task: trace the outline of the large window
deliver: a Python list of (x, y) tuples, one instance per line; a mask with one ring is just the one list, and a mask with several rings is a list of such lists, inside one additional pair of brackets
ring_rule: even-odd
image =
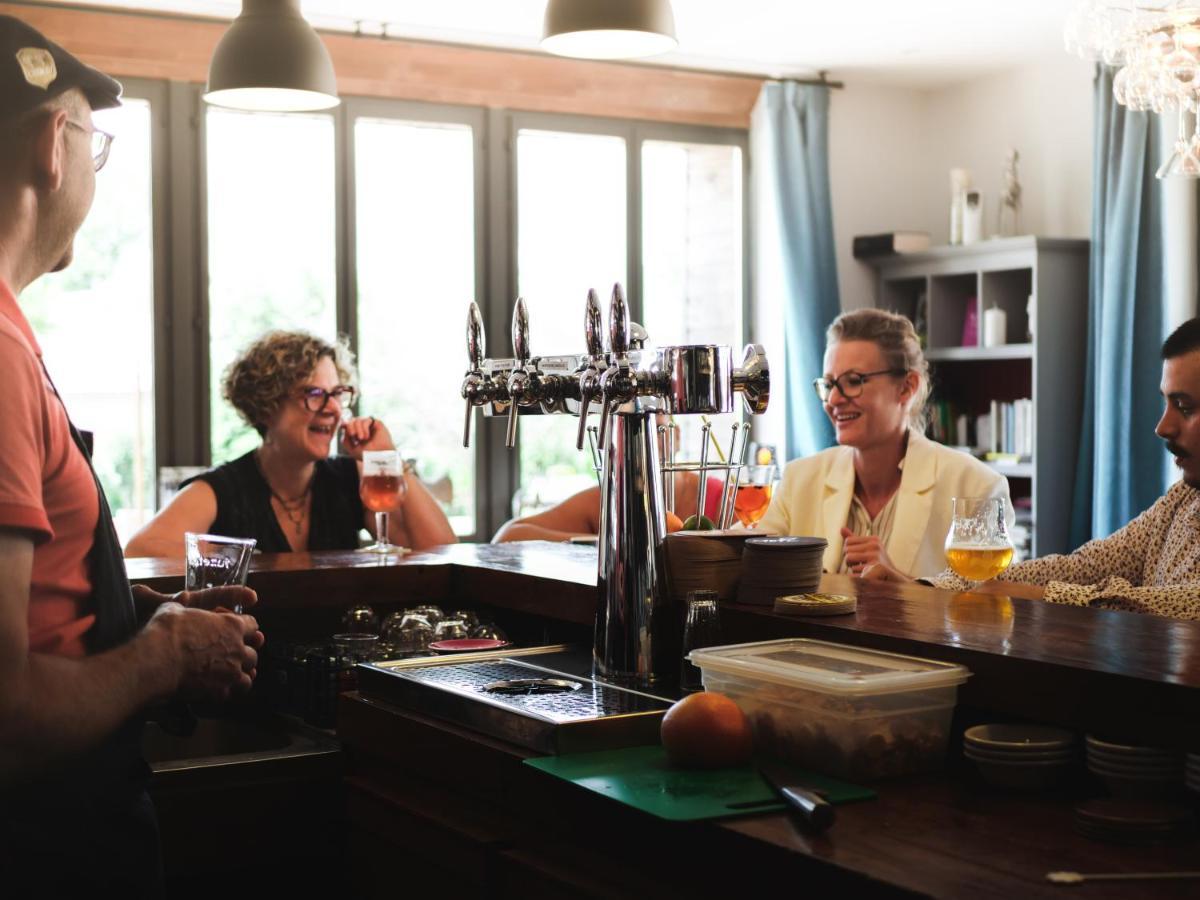
[[(243, 113), (203, 106), (197, 86), (142, 82), (125, 106), (95, 117), (118, 136), (90, 216), (77, 238), (75, 265), (30, 287), (22, 298), (75, 421), (96, 434), (96, 464), (125, 538), (154, 510), (157, 467), (221, 464), (256, 446), (258, 437), (220, 397), (221, 374), (246, 345), (270, 329), (303, 329), (327, 339), (344, 332), (358, 357), (362, 391), (359, 412), (384, 420), (463, 536), (487, 540), (504, 518), (548, 505), (597, 482), (590, 453), (574, 449), (577, 420), (566, 416), (522, 416), (517, 458), (503, 449), (503, 422), (479, 423), (470, 450), (461, 447), (465, 318), (469, 300), (483, 307), (490, 357), (508, 357), (512, 302), (520, 294), (530, 309), (532, 355), (583, 352), (584, 296), (594, 287), (606, 312), (613, 283), (624, 285), (632, 318), (646, 327), (653, 343), (724, 343), (741, 349), (745, 301), (744, 132), (573, 116), (352, 98), (328, 114)], [(698, 421), (683, 419), (686, 455), (696, 453)]]
[[(520, 129), (517, 139), (517, 236), (518, 294), (525, 299), (529, 311), (531, 352), (536, 356), (584, 351), (584, 313), (587, 290), (595, 287), (606, 310), (613, 283), (626, 281), (627, 261), (626, 139), (616, 136)], [(514, 503), (514, 512), (527, 513), (559, 501), (596, 481), (590, 453), (576, 451), (577, 420), (562, 416), (531, 416), (520, 419), (520, 491)]]
[(212, 462), (218, 464), (236, 457), (258, 445), (258, 437), (221, 398), (220, 379), (225, 368), (245, 346), (267, 331), (302, 329), (330, 341), (336, 334), (336, 252), (334, 122), (329, 115), (311, 115), (244, 113), (209, 107), (206, 117), (209, 366)]
[(124, 541), (154, 510), (155, 467), (153, 306), (154, 300), (151, 139), (152, 119), (150, 102), (126, 96), (123, 107), (93, 113), (94, 124), (116, 136), (106, 167), (96, 175), (96, 194), (90, 214), (75, 239), (73, 263), (62, 272), (39, 279), (22, 294), (21, 305), (39, 339), (46, 364), (75, 424), (94, 435), (94, 464), (110, 504), (119, 535)]
[(475, 453), (461, 446), (462, 417), (454, 414), (466, 358), (462, 335), (469, 301), (476, 299), (474, 188), (474, 130), (468, 125), (361, 118), (354, 123), (359, 357), (363, 394), (362, 410), (386, 421), (402, 454), (417, 458), (419, 474), (444, 504), (457, 533), (467, 535), (475, 533)]
[[(740, 363), (743, 339), (743, 249), (742, 154), (739, 146), (647, 140), (642, 143), (642, 264), (645, 326), (657, 344), (727, 344), (733, 347), (735, 365)], [(698, 416), (679, 417), (681, 457), (699, 458), (702, 421)], [(732, 414), (713, 418), (713, 433), (718, 439), (716, 446), (729, 448), (732, 422), (741, 420), (740, 401)]]

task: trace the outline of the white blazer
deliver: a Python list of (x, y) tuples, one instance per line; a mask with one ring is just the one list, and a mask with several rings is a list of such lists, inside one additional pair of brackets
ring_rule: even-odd
[[(913, 577), (934, 575), (947, 569), (944, 544), (952, 519), (952, 497), (1004, 497), (1010, 527), (1014, 519), (1007, 479), (967, 453), (934, 442), (911, 430), (897, 497), (892, 531), (884, 549), (896, 568)], [(780, 486), (757, 529), (764, 533), (824, 537), (828, 542), (822, 565), (827, 572), (839, 571), (844, 550), (840, 529), (847, 524), (856, 480), (853, 464), (853, 447), (838, 446), (786, 464)]]

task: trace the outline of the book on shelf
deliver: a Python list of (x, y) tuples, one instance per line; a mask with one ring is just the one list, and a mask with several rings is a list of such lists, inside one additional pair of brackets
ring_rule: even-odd
[(1030, 461), (1033, 454), (1033, 413), (1032, 400), (1019, 399), (1011, 402), (992, 401), (987, 412), (977, 415), (964, 411), (951, 402), (940, 400), (930, 402), (928, 433), (929, 438), (947, 445), (972, 447), (976, 455), (990, 462), (1013, 463)]
[(930, 248), (930, 235), (926, 232), (904, 231), (886, 233), (853, 237), (852, 251), (855, 258), (862, 259), (898, 254), (919, 252)]

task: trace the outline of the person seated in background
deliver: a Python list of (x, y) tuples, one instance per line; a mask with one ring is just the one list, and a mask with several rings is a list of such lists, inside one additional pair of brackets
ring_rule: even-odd
[[(1183, 476), (1154, 505), (1109, 537), (1091, 541), (1069, 554), (1047, 556), (1014, 564), (994, 580), (975, 587), (948, 570), (924, 581), (940, 588), (1006, 593), (1005, 583), (1017, 582), (1042, 588), (1041, 595), (1046, 601), (1154, 614), (1181, 619), (1200, 619), (1200, 318), (1193, 318), (1176, 329), (1164, 343), (1161, 388), (1166, 407), (1154, 432), (1164, 440)], [(912, 580), (894, 567), (881, 562), (863, 573), (869, 579), (901, 581)]]
[[(257, 340), (225, 370), (222, 395), (263, 438), (259, 448), (186, 482), (183, 490), (128, 542), (126, 556), (182, 556), (185, 532), (201, 532), (256, 539), (260, 552), (279, 552), (357, 548), (362, 527), (374, 534), (374, 516), (365, 509), (359, 495), (362, 453), (366, 451), (396, 449), (386, 425), (373, 417), (349, 417), (356, 391), (353, 358), (343, 339), (332, 345), (305, 333), (274, 331)], [(401, 506), (390, 517), (388, 540), (397, 545), (418, 549), (455, 542), (456, 536), (440, 506), (413, 472), (405, 472)], [(330, 448), (340, 428), (345, 455), (330, 457)]]
[(868, 565), (883, 564), (900, 573), (939, 571), (945, 567), (944, 541), (952, 521), (952, 497), (1003, 497), (1010, 522), (1013, 515), (1005, 478), (967, 453), (931, 441), (923, 435), (925, 401), (929, 393), (928, 365), (911, 322), (904, 316), (878, 309), (861, 309), (840, 315), (828, 328), (823, 375), (813, 383), (835, 430), (838, 446), (786, 464), (779, 488), (758, 528), (761, 533), (823, 537), (829, 542), (822, 561), (826, 572), (860, 574)]
[[(492, 539), (492, 543), (538, 540), (559, 541), (595, 536), (599, 533), (601, 494), (599, 486), (582, 490), (544, 511), (524, 517), (511, 519), (498, 530)], [(679, 530), (688, 518), (695, 514), (698, 496), (698, 476), (692, 472), (682, 472), (675, 475), (676, 506), (674, 515), (678, 521), (668, 524), (668, 531)], [(724, 487), (724, 479), (710, 476), (707, 480), (704, 515), (715, 523), (719, 515), (721, 494)]]

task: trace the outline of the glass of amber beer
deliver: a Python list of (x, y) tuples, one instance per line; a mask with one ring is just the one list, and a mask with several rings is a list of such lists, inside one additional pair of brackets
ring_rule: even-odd
[(779, 475), (778, 468), (774, 465), (748, 465), (745, 469), (734, 500), (734, 515), (745, 528), (755, 528), (768, 509)]
[(953, 499), (953, 519), (945, 544), (947, 561), (951, 569), (962, 578), (977, 583), (991, 579), (1005, 571), (1012, 561), (1013, 547), (1008, 533), (1005, 515), (1005, 502), (1003, 498), (957, 498)]
[(364, 452), (362, 474), (360, 485), (360, 496), (365, 507), (376, 514), (376, 541), (363, 550), (383, 554), (400, 552), (404, 549), (391, 544), (388, 540), (388, 513), (400, 506), (406, 487), (404, 479), (402, 459), (399, 452), (394, 450)]

